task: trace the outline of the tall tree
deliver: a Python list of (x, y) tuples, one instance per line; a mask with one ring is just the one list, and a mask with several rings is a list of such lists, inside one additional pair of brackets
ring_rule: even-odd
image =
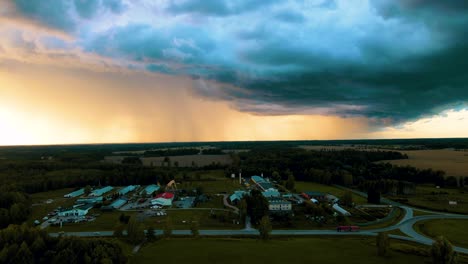
[(291, 171), (288, 170), (286, 173), (287, 175), (287, 179), (285, 185), (285, 186), (288, 190), (293, 191), (295, 186), (295, 179)]
[(443, 236), (439, 236), (434, 242), (432, 245), (431, 249), (431, 253), (432, 259), (434, 264), (454, 264), (458, 263), (458, 260), (456, 252), (454, 251), (452, 246), (450, 242), (445, 238)]
[(352, 206), (353, 204), (353, 197), (351, 192), (350, 191), (346, 191), (340, 199), (340, 203), (346, 206)]
[(272, 226), (270, 222), (269, 218), (266, 214), (265, 216), (263, 216), (260, 222), (258, 230), (259, 230), (260, 238), (263, 240), (267, 240), (270, 238), (270, 234), (272, 230)]
[(171, 217), (168, 216), (164, 224), (163, 234), (165, 238), (167, 238), (171, 237), (173, 229), (172, 222), (172, 221)]
[(258, 224), (262, 217), (268, 214), (268, 208), (269, 204), (268, 200), (264, 197), (260, 191), (256, 190), (252, 190), (250, 194), (246, 196), (247, 208), (247, 213), (250, 217), (252, 223), (257, 224)]
[(379, 256), (386, 256), (388, 251), (389, 245), (389, 240), (388, 235), (387, 233), (379, 232), (376, 239), (377, 251)]
[(150, 242), (154, 241), (156, 240), (155, 231), (154, 227), (151, 225), (150, 225), (147, 230), (146, 235), (147, 240)]
[(199, 219), (195, 217), (193, 217), (190, 221), (190, 229), (193, 236), (193, 237), (198, 238), (199, 236)]
[(141, 226), (138, 222), (135, 217), (131, 217), (128, 224), (127, 228), (128, 240), (132, 243), (137, 244), (143, 241), (144, 235), (144, 234), (143, 230)]

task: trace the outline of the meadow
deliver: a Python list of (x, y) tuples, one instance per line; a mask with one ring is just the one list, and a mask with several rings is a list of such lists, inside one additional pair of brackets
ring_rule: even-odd
[[(393, 248), (387, 257), (378, 257), (374, 238), (348, 237), (346, 239), (326, 237), (318, 238), (310, 238), (276, 239), (265, 242), (253, 239), (239, 239), (205, 238), (196, 240), (183, 238), (163, 240), (144, 246), (135, 256), (130, 259), (130, 263), (153, 263), (156, 259), (158, 262), (175, 263), (266, 263), (272, 264), (279, 263), (319, 263), (323, 264), (342, 263), (345, 259), (348, 264), (385, 263), (423, 263), (430, 259), (426, 257), (413, 255), (400, 252), (403, 247), (401, 242), (392, 240), (391, 248)], [(403, 244), (406, 248), (410, 247), (418, 251), (426, 251), (418, 246)]]
[[(468, 191), (463, 189), (447, 188), (437, 188), (432, 185), (418, 185), (416, 188), (416, 193), (412, 195), (404, 195), (388, 198), (395, 199), (407, 199), (406, 203), (412, 206), (419, 207), (425, 209), (450, 212), (455, 213), (459, 213), (468, 214)], [(458, 203), (455, 205), (450, 205), (448, 201), (455, 201)]]

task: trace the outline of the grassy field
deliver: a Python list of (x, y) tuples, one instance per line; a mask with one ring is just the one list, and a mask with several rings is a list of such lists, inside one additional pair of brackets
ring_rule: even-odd
[[(416, 187), (416, 194), (413, 195), (399, 196), (396, 198), (403, 198), (408, 199), (408, 204), (413, 206), (431, 210), (440, 211), (444, 211), (456, 213), (461, 213), (468, 214), (468, 191), (458, 189), (440, 188), (438, 189), (433, 186), (425, 185), (420, 185)], [(449, 201), (457, 201), (457, 205), (449, 205)]]
[(176, 180), (178, 184), (178, 189), (186, 189), (188, 190), (193, 189), (199, 186), (203, 187), (203, 192), (207, 194), (215, 194), (223, 192), (231, 193), (235, 190), (242, 188), (238, 181), (239, 180), (232, 179), (225, 177), (224, 171), (220, 170), (212, 170), (208, 171), (193, 172), (187, 173), (188, 180), (184, 180), (182, 174), (177, 175)]
[(431, 168), (432, 169), (445, 171), (447, 176), (455, 176), (468, 177), (468, 152), (449, 150), (417, 150), (413, 151), (400, 151), (408, 155), (409, 159), (403, 160), (398, 160), (388, 161), (389, 163), (397, 165), (408, 165), (423, 169)]
[(372, 225), (366, 226), (362, 226), (361, 229), (366, 230), (371, 229), (375, 229), (388, 227), (396, 224), (399, 223), (404, 216), (404, 212), (402, 209), (398, 208), (395, 209), (397, 210), (396, 212), (392, 218), (387, 221)]
[[(63, 196), (68, 193), (72, 192), (74, 190), (71, 188), (62, 189), (46, 192), (36, 193), (31, 195), (33, 205), (32, 209), (32, 213), (29, 218), (28, 223), (32, 223), (35, 219), (36, 220), (42, 221), (42, 218), (55, 209), (60, 206), (64, 207), (68, 207), (73, 205), (75, 199), (64, 198)], [(48, 204), (44, 202), (49, 199), (54, 200)]]
[(416, 216), (432, 215), (434, 214), (431, 213), (418, 210), (413, 210), (413, 215)]
[(420, 222), (415, 225), (415, 230), (424, 235), (435, 238), (436, 237), (442, 235), (445, 237), (455, 245), (463, 247), (468, 248), (468, 220), (443, 219), (445, 220), (432, 220)]
[[(391, 251), (388, 257), (378, 257), (374, 238), (352, 238), (300, 238), (276, 240), (265, 242), (252, 239), (210, 239), (206, 238), (197, 240), (189, 239), (178, 239), (162, 240), (146, 246), (134, 257), (130, 259), (130, 263), (154, 263), (154, 261), (170, 263), (270, 263), (319, 263), (323, 264), (332, 263), (341, 263), (345, 262), (350, 264), (357, 263), (361, 264), (372, 263), (424, 263), (428, 258)], [(398, 242), (392, 241), (392, 247), (397, 246)]]
[[(345, 193), (345, 191), (341, 189), (337, 188), (333, 186), (325, 185), (312, 182), (302, 182), (298, 181), (295, 183), (295, 187), (298, 192), (309, 191), (314, 191), (326, 193), (329, 193), (339, 198), (340, 197)], [(357, 204), (366, 204), (367, 200), (364, 198), (360, 196), (353, 194), (353, 201)]]
[[(171, 218), (173, 225), (173, 229), (189, 229), (189, 222), (192, 217), (199, 219), (201, 229), (239, 229), (244, 227), (240, 225), (233, 224), (232, 219), (237, 219), (237, 216), (230, 213), (228, 213), (224, 216), (226, 219), (223, 223), (217, 218), (210, 217), (210, 210), (171, 210), (166, 212)], [(110, 212), (101, 212), (98, 210), (92, 209), (89, 214), (100, 214), (95, 221), (83, 223), (74, 223), (66, 224), (61, 228), (55, 226), (48, 227), (51, 232), (65, 231), (66, 232), (91, 231), (108, 231), (113, 230), (116, 225), (119, 224), (119, 216), (123, 213), (118, 211)], [(144, 217), (137, 212), (124, 212), (125, 214), (140, 220), (144, 228), (151, 226), (157, 229), (163, 229), (167, 216)]]

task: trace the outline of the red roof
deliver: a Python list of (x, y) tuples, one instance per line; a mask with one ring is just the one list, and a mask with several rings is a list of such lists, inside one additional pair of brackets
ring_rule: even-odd
[(156, 198), (172, 199), (174, 196), (174, 194), (173, 193), (165, 192), (157, 195), (156, 194)]

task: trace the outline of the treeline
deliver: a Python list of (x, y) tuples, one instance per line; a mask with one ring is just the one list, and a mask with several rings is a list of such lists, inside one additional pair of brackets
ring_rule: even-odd
[(195, 155), (201, 152), (200, 151), (200, 150), (196, 148), (181, 148), (179, 149), (175, 149), (157, 150), (145, 151), (143, 155), (145, 157), (159, 157), (176, 156)]
[[(366, 181), (373, 181), (385, 179), (394, 180), (395, 182), (426, 183), (433, 183), (443, 187), (447, 181), (444, 177), (444, 171), (436, 171), (429, 169), (419, 169), (408, 166), (397, 166), (387, 163), (379, 163), (378, 161), (386, 160), (407, 159), (406, 155), (399, 152), (392, 151), (346, 150), (322, 150), (318, 151), (295, 148), (268, 148), (270, 149), (256, 150), (237, 154), (238, 156), (233, 165), (226, 170), (227, 177), (233, 173), (238, 173), (240, 169), (244, 175), (259, 175), (261, 172), (266, 177), (276, 180), (286, 180), (289, 174), (292, 173), (296, 180), (305, 181), (312, 181), (324, 184), (337, 184), (349, 186), (354, 185), (361, 185)], [(281, 176), (277, 179), (277, 174)]]
[(14, 185), (20, 190), (30, 193), (41, 192), (70, 187), (75, 188), (90, 185), (132, 185), (136, 184), (143, 185), (158, 183), (164, 184), (173, 179), (176, 173), (175, 169), (163, 168), (153, 168), (130, 164), (128, 165), (121, 165), (102, 163), (92, 163), (88, 164), (74, 163), (50, 162), (4, 162), (0, 166), (0, 182), (4, 185)]
[(12, 225), (7, 228), (0, 231), (0, 263), (10, 264), (23, 263), (21, 264), (38, 263), (65, 263), (69, 264), (94, 263), (126, 263), (127, 260), (122, 250), (118, 244), (109, 240), (91, 239), (83, 239), (74, 237), (66, 238), (56, 238), (49, 236), (45, 231), (25, 226)]
[(296, 180), (324, 182), (328, 184), (349, 181), (349, 175), (356, 177), (372, 163), (377, 161), (386, 160), (405, 159), (408, 157), (400, 152), (386, 151), (370, 151), (346, 150), (337, 151), (335, 150), (327, 150), (315, 151), (296, 148), (267, 148), (260, 150), (256, 150), (235, 154), (239, 157), (233, 159), (233, 166), (227, 169), (227, 173), (237, 173), (240, 169), (244, 175), (254, 175), (262, 173), (267, 177), (271, 177), (274, 172), (278, 172), (284, 181), (287, 176), (287, 171), (291, 171)]
[(30, 214), (31, 210), (31, 200), (28, 195), (18, 190), (11, 186), (5, 185), (0, 186), (0, 229), (6, 227), (10, 224), (19, 224), (23, 222), (27, 219)]

